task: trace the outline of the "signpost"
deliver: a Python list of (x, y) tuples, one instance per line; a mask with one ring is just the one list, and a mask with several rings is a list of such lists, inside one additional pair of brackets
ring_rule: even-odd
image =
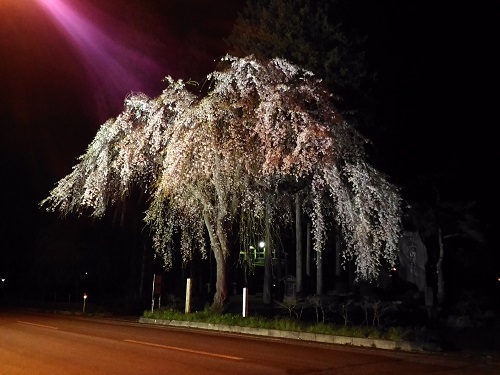
[(155, 311), (154, 310), (155, 298), (156, 294), (158, 297), (158, 308), (162, 307), (161, 306), (161, 293), (162, 279), (162, 275), (156, 273), (153, 277), (152, 295), (152, 299), (151, 312)]

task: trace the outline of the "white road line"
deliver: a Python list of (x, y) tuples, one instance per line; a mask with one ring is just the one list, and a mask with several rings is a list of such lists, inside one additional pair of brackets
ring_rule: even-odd
[(234, 360), (243, 360), (243, 358), (239, 357), (213, 353), (188, 349), (176, 347), (157, 344), (146, 342), (125, 339), (124, 341), (126, 342), (138, 344), (155, 347), (173, 350), (197, 354), (205, 355), (209, 356), (222, 358)]
[(17, 323), (21, 323), (22, 324), (34, 326), (38, 327), (51, 329), (56, 330), (60, 329), (57, 327), (44, 325), (33, 323), (22, 321), (17, 321)]

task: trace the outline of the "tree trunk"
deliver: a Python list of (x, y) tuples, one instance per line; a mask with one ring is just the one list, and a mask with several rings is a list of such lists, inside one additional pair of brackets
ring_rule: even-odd
[(316, 266), (317, 266), (316, 277), (316, 295), (320, 296), (323, 295), (323, 262), (322, 253), (318, 252), (316, 255), (317, 257)]
[(337, 224), (335, 234), (335, 275), (337, 280), (340, 280), (341, 276), (341, 265), (342, 261), (341, 256), (342, 255), (341, 246), (340, 230)]
[(272, 284), (272, 261), (271, 257), (268, 253), (268, 249), (264, 250), (266, 251), (264, 259), (264, 271), (263, 294), (263, 303), (267, 305), (271, 304), (272, 300), (272, 290), (271, 292)]
[(227, 284), (227, 260), (220, 251), (214, 251), (214, 255), (216, 262), (216, 281), (215, 292), (212, 307), (215, 311), (223, 312), (226, 304), (228, 295)]
[(335, 289), (340, 292), (341, 280), (341, 274), (342, 254), (341, 240), (340, 233), (340, 229), (338, 225), (336, 225), (335, 228)]
[(301, 295), (302, 291), (302, 246), (301, 213), (301, 201), (299, 193), (296, 193), (295, 198), (295, 217), (296, 227), (295, 225), (296, 233), (296, 293)]
[(306, 275), (308, 291), (313, 289), (313, 284), (311, 276), (311, 257), (312, 249), (311, 222), (307, 222), (306, 243)]
[(281, 301), (282, 297), (282, 293), (281, 282), (283, 274), (282, 269), (282, 265), (283, 261), (281, 249), (277, 249), (275, 248), (276, 259), (277, 269), (277, 282), (275, 288), (275, 294), (274, 299), (279, 298)]
[(271, 304), (272, 300), (272, 269), (271, 246), (269, 216), (269, 208), (266, 204), (265, 223), (265, 231), (264, 264), (264, 269), (263, 292), (263, 304)]
[(145, 240), (143, 243), (143, 250), (141, 260), (141, 271), (140, 278), (139, 293), (139, 297), (142, 301), (143, 295), (144, 285), (144, 281), (146, 270), (146, 266), (147, 248)]
[(204, 210), (203, 215), (205, 223), (209, 236), (212, 249), (216, 263), (216, 279), (215, 292), (212, 307), (214, 310), (222, 313), (224, 311), (228, 296), (227, 279), (227, 262), (229, 251), (227, 237), (222, 227), (222, 221), (219, 217), (217, 220), (212, 218), (208, 212), (208, 210)]
[(355, 261), (356, 260), (352, 259), (350, 260), (349, 260), (347, 265), (348, 271), (348, 279), (349, 291), (352, 291), (354, 287), (355, 275), (355, 270), (356, 268)]
[(437, 298), (438, 306), (442, 306), (444, 299), (445, 292), (443, 272), (442, 265), (444, 253), (444, 249), (442, 233), (440, 227), (438, 227), (439, 254), (439, 258), (436, 265), (437, 279)]

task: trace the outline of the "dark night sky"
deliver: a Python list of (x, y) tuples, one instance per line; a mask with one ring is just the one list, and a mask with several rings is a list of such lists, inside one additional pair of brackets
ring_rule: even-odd
[[(161, 7), (153, 1), (115, 0), (89, 2), (99, 5), (99, 11), (88, 7), (88, 1), (37, 0), (23, 1), (8, 0), (0, 3), (0, 158), (3, 168), (1, 189), (0, 242), (0, 273), (24, 272), (18, 259), (34, 250), (36, 236), (49, 214), (40, 211), (37, 206), (58, 180), (66, 175), (92, 139), (101, 123), (120, 112), (124, 97), (130, 91), (144, 91), (154, 97), (165, 87), (161, 80), (165, 75), (181, 78), (201, 79), (215, 67), (213, 61), (226, 53), (222, 38), (228, 35), (237, 10), (244, 1), (227, 0), (211, 2), (201, 0), (165, 1)], [(368, 56), (380, 74), (376, 92), (381, 102), (379, 113), (385, 125), (375, 138), (384, 167), (396, 182), (406, 183), (419, 173), (434, 172), (445, 176), (446, 193), (450, 199), (479, 201), (486, 221), (493, 212), (491, 202), (495, 187), (493, 172), (493, 124), (489, 124), (487, 114), (492, 102), (486, 95), (491, 77), (487, 73), (492, 63), (485, 51), (491, 49), (490, 11), (479, 6), (473, 10), (452, 1), (382, 1), (352, 0), (351, 20), (370, 37)], [(61, 27), (43, 10), (42, 3), (61, 9), (69, 24)], [(68, 36), (70, 31), (76, 33), (76, 40)], [(125, 74), (114, 75), (124, 67)]]
[[(102, 226), (110, 232), (116, 231), (114, 227), (75, 218), (60, 221), (55, 214), (49, 214), (38, 208), (38, 203), (47, 196), (58, 180), (70, 172), (78, 156), (82, 155), (101, 124), (107, 119), (120, 114), (125, 96), (132, 91), (142, 91), (151, 96), (159, 95), (165, 86), (162, 79), (167, 75), (179, 78), (200, 80), (215, 67), (215, 60), (226, 52), (222, 39), (228, 34), (240, 2), (229, 0), (219, 1), (215, 7), (199, 0), (161, 2), (161, 6), (155, 1), (118, 0), (102, 1), (66, 0), (46, 0), (12, 1), (0, 2), (0, 160), (3, 170), (0, 192), (2, 212), (0, 216), (0, 277), (37, 278), (32, 274), (38, 272), (30, 263), (43, 262), (43, 256), (37, 249), (47, 225), (59, 225), (62, 239), (70, 233), (76, 238), (88, 238), (97, 234), (89, 227)], [(57, 23), (54, 16), (47, 12), (44, 4), (62, 17), (62, 23)], [(81, 221), (81, 232), (72, 232)]]

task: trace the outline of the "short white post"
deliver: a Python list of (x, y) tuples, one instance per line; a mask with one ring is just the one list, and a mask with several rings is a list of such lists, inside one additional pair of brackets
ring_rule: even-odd
[(248, 315), (248, 300), (247, 302), (248, 296), (248, 290), (245, 286), (243, 289), (243, 298), (242, 315), (243, 317), (247, 317)]
[(191, 279), (189, 278), (187, 279), (186, 288), (186, 294), (185, 309), (185, 313), (190, 313), (191, 311)]
[(85, 313), (86, 301), (87, 297), (88, 297), (86, 292), (85, 294), (84, 292), (83, 297), (83, 313)]

